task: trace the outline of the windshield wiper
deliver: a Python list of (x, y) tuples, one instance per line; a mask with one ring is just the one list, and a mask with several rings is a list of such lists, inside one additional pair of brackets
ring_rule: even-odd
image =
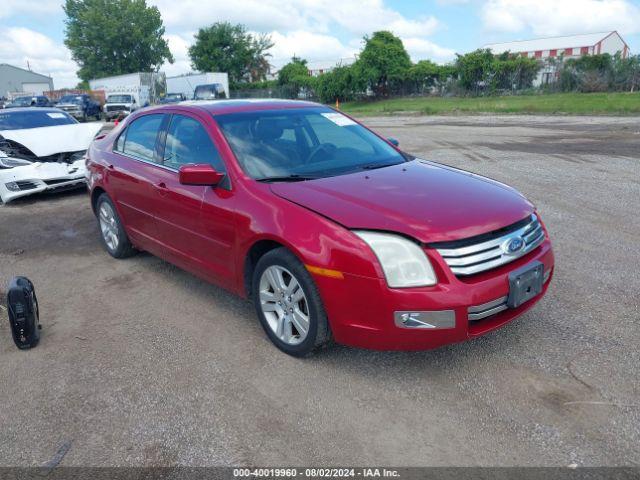
[(264, 182), (291, 182), (311, 180), (317, 179), (323, 177), (315, 176), (294, 174), (290, 174), (292, 175), (266, 177), (256, 178), (257, 181)]
[(363, 170), (370, 170), (388, 167), (392, 166), (397, 165), (404, 162), (400, 162), (396, 163), (376, 163), (363, 165), (359, 167)]

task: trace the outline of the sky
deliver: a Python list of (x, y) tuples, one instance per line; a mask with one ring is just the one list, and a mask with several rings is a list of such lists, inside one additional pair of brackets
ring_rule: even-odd
[[(147, 0), (148, 4), (159, 7), (166, 29), (166, 38), (176, 61), (161, 68), (169, 75), (185, 73), (191, 70), (187, 50), (197, 29), (221, 20), (244, 24), (250, 31), (270, 34), (274, 45), (270, 61), (276, 68), (286, 63), (294, 55), (307, 59), (311, 67), (322, 68), (354, 55), (361, 49), (363, 36), (378, 30), (390, 30), (401, 38), (413, 61), (428, 59), (441, 63), (453, 60), (456, 53), (465, 53), (491, 43), (554, 36), (617, 30), (629, 45), (633, 53), (640, 53), (640, 0), (230, 0)], [(7, 63), (52, 76), (56, 88), (73, 87), (78, 83), (77, 68), (64, 44), (64, 15), (61, 0), (2, 0), (0, 11), (0, 63)]]

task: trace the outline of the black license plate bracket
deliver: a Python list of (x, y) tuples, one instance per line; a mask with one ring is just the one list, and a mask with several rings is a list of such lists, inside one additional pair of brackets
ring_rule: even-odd
[(541, 293), (543, 288), (544, 266), (541, 262), (536, 261), (514, 271), (509, 274), (509, 293), (506, 305), (510, 308), (516, 308)]

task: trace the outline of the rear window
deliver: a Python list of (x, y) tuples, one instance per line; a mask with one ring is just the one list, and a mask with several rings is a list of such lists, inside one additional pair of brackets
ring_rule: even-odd
[(5, 111), (0, 111), (0, 130), (14, 130), (36, 128), (61, 125), (74, 124), (78, 122), (63, 111), (46, 111), (33, 109), (28, 111), (20, 111), (18, 112), (9, 110)]
[[(162, 114), (153, 114), (140, 117), (132, 122), (118, 140), (116, 148), (126, 154), (147, 161), (154, 162), (154, 158), (155, 146), (158, 134), (164, 115)], [(124, 136), (124, 145), (119, 141)]]

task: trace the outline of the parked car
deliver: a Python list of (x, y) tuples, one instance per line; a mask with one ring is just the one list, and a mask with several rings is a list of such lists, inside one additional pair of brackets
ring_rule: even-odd
[(6, 103), (5, 108), (33, 107), (50, 107), (53, 105), (46, 96), (40, 95), (38, 96), (25, 96), (17, 97), (7, 104)]
[(97, 123), (80, 124), (68, 114), (60, 110), (51, 108), (17, 108), (0, 111), (0, 200), (5, 204), (17, 198), (51, 190), (57, 190), (82, 187), (86, 186), (85, 152), (102, 125)]
[(161, 105), (162, 104), (178, 103), (186, 100), (188, 99), (181, 93), (167, 93), (160, 101)]
[(226, 99), (227, 95), (222, 84), (218, 83), (210, 84), (200, 85), (196, 86), (194, 93), (194, 100), (203, 100)]
[(97, 120), (101, 120), (101, 107), (99, 103), (92, 99), (90, 95), (86, 94), (80, 94), (78, 95), (66, 95), (60, 98), (60, 99), (56, 105), (56, 107), (66, 112), (77, 119), (85, 122), (92, 117)]
[(125, 117), (140, 107), (140, 103), (136, 99), (134, 95), (130, 94), (111, 94), (107, 96), (106, 101), (103, 107), (105, 119), (109, 121), (112, 120)]
[(308, 102), (223, 100), (209, 103), (153, 107), (134, 113), (115, 131), (93, 142), (88, 154), (90, 196), (107, 252), (118, 259), (142, 249), (147, 251), (242, 296), (251, 298), (266, 334), (277, 347), (291, 355), (304, 355), (332, 340), (348, 345), (385, 350), (425, 349), (473, 338), (498, 328), (529, 310), (546, 292), (553, 273), (554, 257), (548, 233), (535, 207), (514, 189), (494, 180), (412, 156), (349, 117), (324, 106)]

